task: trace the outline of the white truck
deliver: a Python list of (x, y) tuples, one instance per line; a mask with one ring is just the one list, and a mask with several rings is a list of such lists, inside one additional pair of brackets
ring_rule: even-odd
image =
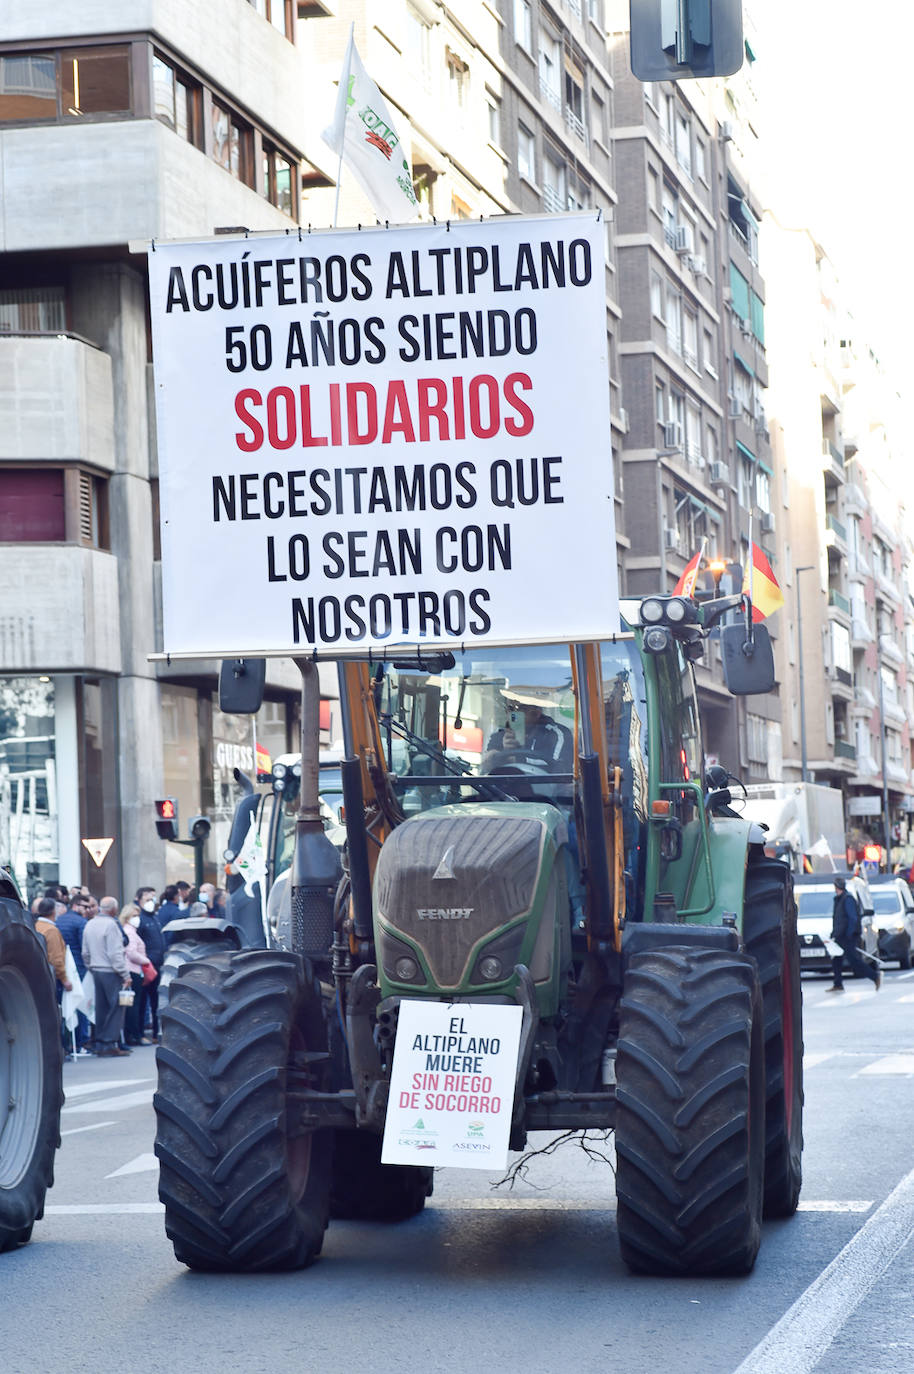
[(843, 871), (847, 865), (843, 798), (840, 790), (819, 784), (778, 782), (748, 785), (742, 813), (745, 818), (767, 826), (766, 850), (785, 860), (796, 873), (810, 870), (804, 868), (804, 856), (809, 857), (813, 871)]

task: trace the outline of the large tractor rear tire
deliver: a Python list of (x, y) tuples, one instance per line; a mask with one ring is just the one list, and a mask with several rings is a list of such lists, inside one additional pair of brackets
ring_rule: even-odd
[(29, 913), (24, 910), (12, 884), (5, 879), (0, 886), (0, 1253), (30, 1240), (34, 1222), (43, 1216), (46, 1191), (53, 1185), (54, 1155), (60, 1143), (60, 1114), (63, 1101), (62, 1074), (63, 1057), (59, 1013), (53, 977), (42, 938), (36, 932)]
[(386, 1221), (404, 1220), (421, 1212), (433, 1190), (434, 1170), (429, 1167), (381, 1164), (380, 1158), (382, 1141), (380, 1136), (358, 1130), (337, 1130), (335, 1134), (331, 1196), (331, 1216), (335, 1218)]
[(169, 997), (171, 984), (185, 965), (216, 954), (235, 952), (239, 945), (233, 940), (221, 938), (205, 938), (177, 940), (167, 948), (160, 976), (159, 990), (160, 1004), (164, 1006)]
[(634, 1271), (651, 1274), (742, 1275), (752, 1270), (760, 1242), (764, 1164), (764, 1066), (760, 996), (755, 961), (743, 955), (714, 950), (674, 947), (633, 955), (624, 980), (617, 1059), (617, 1220), (622, 1257)]
[(331, 1168), (331, 1131), (307, 1131), (296, 1125), (296, 1091), (325, 1088), (326, 1033), (319, 991), (305, 962), (286, 951), (216, 953), (185, 968), (172, 987), (169, 1004), (162, 1015), (163, 1041), (157, 1052), (159, 1079), (154, 1101), (157, 1118), (156, 1153), (160, 1162), (159, 1196), (165, 1207), (165, 1226), (178, 1260), (194, 1269), (242, 1272), (297, 1269), (309, 1265), (319, 1255), (328, 1218)]
[(766, 1079), (766, 1148), (764, 1212), (769, 1217), (788, 1217), (796, 1212), (802, 1183), (803, 1054), (802, 1007), (798, 941), (792, 875), (783, 863), (762, 857), (749, 863), (746, 874), (743, 925), (745, 950), (757, 960), (763, 1005)]

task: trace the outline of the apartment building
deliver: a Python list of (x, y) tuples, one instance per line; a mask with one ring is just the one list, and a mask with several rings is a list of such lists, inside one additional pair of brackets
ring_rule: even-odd
[(768, 401), (778, 476), (779, 525), (783, 525), (787, 631), (778, 644), (778, 675), (784, 685), (784, 777), (824, 782), (843, 790), (850, 848), (892, 840), (892, 860), (911, 857), (909, 824), (914, 804), (909, 720), (914, 719), (914, 629), (910, 591), (911, 546), (905, 523), (902, 404), (871, 350), (863, 343), (842, 295), (840, 282), (824, 248), (807, 229), (784, 227), (770, 212), (763, 225), (763, 258), (770, 289), (767, 314), (772, 364)]
[[(157, 491), (145, 245), (160, 237), (205, 236), (231, 225), (282, 232), (299, 223), (302, 165), (310, 182), (321, 177), (303, 156), (310, 137), (300, 96), (307, 64), (306, 37), (322, 6), (281, 0), (214, 0), (205, 6), (170, 0), (119, 0), (83, 6), (51, 0), (37, 8), (0, 0), (0, 862), (11, 862), (24, 888), (52, 879), (90, 881), (94, 890), (119, 894), (190, 871), (189, 849), (166, 847), (156, 838), (150, 802), (167, 794), (178, 798), (183, 834), (190, 814), (207, 813), (217, 821), (208, 857), (212, 873), (225, 842), (233, 763), (251, 763), (249, 725), (220, 714), (215, 697), (217, 663), (171, 668), (148, 659), (161, 645)], [(276, 753), (292, 743), (297, 698), (295, 677), (273, 670), (259, 738)], [(80, 841), (112, 840), (100, 869)]]
[[(339, 78), (341, 58), (350, 22), (361, 58), (392, 110), (401, 144), (407, 151), (420, 204), (419, 219), (452, 220), (490, 214), (590, 211), (601, 216), (606, 228), (605, 266), (612, 434), (594, 436), (594, 463), (612, 463), (616, 482), (616, 530), (620, 567), (627, 548), (620, 458), (624, 421), (618, 348), (620, 307), (614, 243), (615, 177), (612, 126), (613, 87), (605, 32), (603, 0), (459, 0), (446, 6), (434, 0), (393, 0), (381, 7), (366, 0), (338, 0), (336, 18), (315, 26), (316, 86), (327, 92)], [(343, 167), (338, 223), (374, 222), (373, 210)], [(317, 186), (306, 193), (302, 217), (316, 224), (332, 223), (334, 192)], [(334, 179), (336, 166), (314, 157)]]

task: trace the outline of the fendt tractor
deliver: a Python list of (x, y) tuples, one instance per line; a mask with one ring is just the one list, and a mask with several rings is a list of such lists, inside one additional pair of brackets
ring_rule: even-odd
[(796, 915), (790, 869), (764, 855), (764, 831), (739, 815), (722, 768), (705, 769), (692, 663), (715, 635), (730, 692), (749, 695), (774, 685), (770, 641), (739, 596), (700, 601), (673, 595), (624, 604), (625, 628), (606, 642), (415, 654), (339, 664), (345, 840), (341, 853), (324, 834), (318, 799), (317, 670), (302, 659), (302, 773), (287, 922), (271, 932), (267, 949), (214, 949), (183, 966), (172, 983), (158, 1058), (157, 1145), (166, 1228), (180, 1262), (201, 1270), (249, 1271), (303, 1267), (318, 1256), (329, 1217), (401, 1219), (420, 1212), (433, 1188), (434, 1149), (418, 1164), (382, 1164), (381, 1153), (401, 1008), (412, 1001), (521, 1007), (509, 1147), (523, 1152), (530, 1132), (615, 1131), (618, 1240), (627, 1265), (642, 1273), (745, 1274), (756, 1260), (763, 1215), (783, 1218), (795, 1212), (802, 1181), (802, 1039)]
[(0, 1253), (29, 1241), (35, 1221), (42, 1217), (47, 1189), (52, 1185), (55, 1152), (60, 1143), (60, 1115), (63, 1102), (63, 1054), (54, 976), (48, 962), (45, 945), (9, 871), (0, 867)]

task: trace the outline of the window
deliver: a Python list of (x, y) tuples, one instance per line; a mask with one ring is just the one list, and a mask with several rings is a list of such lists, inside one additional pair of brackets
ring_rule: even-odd
[(486, 96), (488, 120), (488, 137), (491, 144), (496, 147), (501, 147), (501, 141), (500, 100), (488, 90)]
[(706, 151), (705, 146), (701, 139), (696, 138), (694, 148), (694, 171), (696, 176), (703, 181), (707, 182), (706, 157)]
[(676, 354), (681, 355), (683, 350), (683, 320), (682, 299), (677, 289), (672, 283), (668, 282), (666, 288), (665, 314), (667, 329), (667, 345)]
[(544, 27), (539, 34), (539, 83), (540, 95), (557, 110), (562, 109), (562, 99), (560, 83), (560, 47), (557, 37)]
[(770, 474), (759, 464), (756, 470), (755, 485), (756, 503), (760, 511), (764, 513), (770, 513), (771, 507)]
[(705, 369), (716, 381), (718, 376), (716, 368), (716, 355), (712, 330), (706, 327), (703, 331), (703, 356)]
[(249, 2), (256, 11), (265, 18), (281, 33), (291, 41), (293, 37), (292, 14), (290, 0), (249, 0)]
[(547, 152), (544, 158), (543, 189), (543, 202), (546, 210), (552, 212), (564, 212), (567, 207), (567, 185), (566, 168), (564, 162), (558, 160), (554, 155)]
[(446, 49), (446, 61), (448, 73), (448, 87), (450, 98), (457, 110), (461, 111), (465, 109), (469, 99), (470, 77), (469, 64), (451, 49)]
[(719, 450), (718, 445), (717, 434), (711, 426), (707, 426), (705, 433), (705, 456), (709, 466), (718, 461)]
[(532, 53), (532, 9), (530, 0), (514, 0), (514, 30), (515, 42), (524, 48), (528, 53)]
[(518, 128), (518, 144), (517, 167), (519, 176), (533, 183), (536, 183), (536, 158), (535, 135), (521, 124)]
[(752, 379), (748, 371), (736, 360), (733, 370), (733, 393), (743, 409), (751, 414), (753, 409), (753, 390)]
[(53, 54), (22, 54), (0, 55), (0, 122), (56, 120), (58, 116), (56, 59)]
[(741, 451), (738, 461), (738, 472), (737, 476), (738, 498), (739, 505), (746, 509), (751, 509), (753, 505), (753, 485), (752, 478), (754, 466), (754, 458), (745, 456)]
[(106, 549), (110, 547), (108, 520), (108, 479), (77, 468), (0, 468), (0, 542), (68, 542)]
[(132, 106), (129, 48), (125, 45), (104, 46), (66, 49), (43, 53), (0, 55), (0, 122), (23, 122), (68, 120), (107, 114), (130, 114)]
[(764, 346), (765, 339), (764, 332), (764, 303), (754, 291), (750, 291), (750, 319), (752, 332), (758, 342)]
[(61, 469), (0, 469), (0, 542), (36, 542), (49, 541), (62, 542), (65, 538), (64, 475)]
[(730, 266), (730, 288), (732, 308), (740, 320), (750, 320), (750, 297), (748, 281), (731, 261)]
[(686, 308), (683, 313), (683, 357), (692, 369), (698, 371), (698, 326), (697, 315)]
[(296, 215), (295, 184), (295, 165), (277, 150), (264, 143), (262, 168), (263, 180), (263, 194), (270, 203), (294, 219)]
[(566, 123), (579, 138), (583, 139), (585, 135), (583, 85), (583, 72), (571, 55), (566, 53), (565, 58), (564, 86), (565, 116)]
[(200, 88), (157, 54), (153, 58), (153, 107), (155, 116), (185, 140), (197, 147), (201, 147), (200, 128)]
[(406, 53), (413, 76), (424, 88), (429, 89), (431, 72), (430, 51), (431, 27), (421, 15), (411, 6), (407, 4), (407, 20)]
[(663, 280), (657, 272), (651, 270), (650, 279), (650, 292), (652, 315), (661, 320), (665, 320), (664, 307), (664, 293)]
[(832, 620), (831, 625), (832, 651), (832, 659), (834, 668), (847, 675), (845, 680), (849, 685), (852, 680), (853, 669), (850, 633), (846, 627)]
[(608, 143), (608, 139), (606, 119), (606, 108), (604, 100), (596, 92), (592, 92), (591, 105), (594, 137), (606, 147)]
[(764, 764), (769, 760), (768, 720), (752, 713), (746, 713), (746, 732), (747, 754), (749, 761)]
[(253, 160), (253, 130), (214, 100), (211, 109), (212, 157), (234, 177), (249, 186), (253, 184), (252, 168)]
[(673, 95), (665, 93), (661, 97), (661, 106), (660, 110), (661, 120), (661, 140), (672, 148), (674, 144), (675, 132), (675, 103)]
[(675, 124), (675, 145), (677, 162), (690, 178), (692, 171), (691, 142), (691, 133), (689, 121), (684, 115), (677, 113)]
[(692, 465), (700, 468), (704, 466), (704, 461), (701, 442), (701, 429), (700, 410), (693, 402), (687, 401), (685, 409), (685, 449), (688, 462)]
[(65, 332), (67, 327), (66, 295), (63, 287), (25, 287), (0, 290), (0, 333), (56, 333)]
[(664, 423), (666, 419), (666, 388), (662, 382), (658, 382), (655, 387), (655, 418), (660, 423)]

